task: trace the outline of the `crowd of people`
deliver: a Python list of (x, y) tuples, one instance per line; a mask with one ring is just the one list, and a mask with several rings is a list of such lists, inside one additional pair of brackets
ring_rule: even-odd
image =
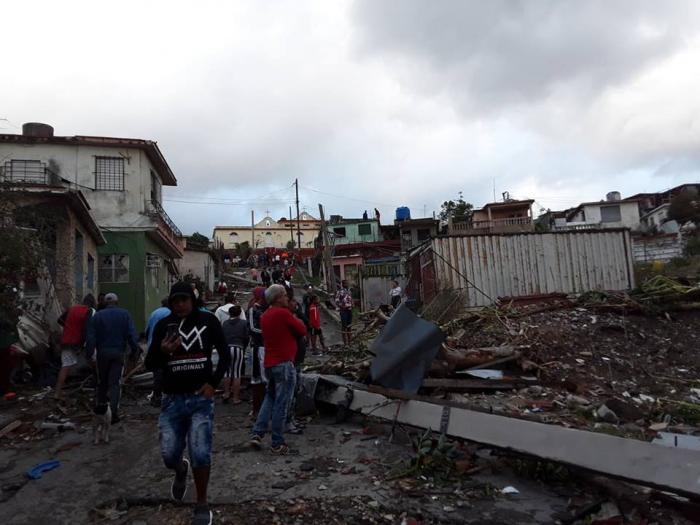
[[(81, 303), (68, 309), (59, 321), (63, 326), (61, 345), (62, 366), (56, 385), (56, 397), (63, 400), (63, 388), (70, 369), (76, 365), (83, 348), (95, 367), (97, 379), (95, 413), (111, 415), (112, 424), (120, 422), (119, 404), (125, 363), (136, 362), (145, 350), (145, 367), (153, 373), (152, 405), (160, 407), (159, 430), (161, 455), (165, 466), (173, 471), (171, 497), (178, 501), (184, 500), (191, 471), (196, 491), (196, 502), (192, 524), (210, 524), (213, 518), (207, 503), (207, 489), (211, 463), (215, 392), (221, 383), (223, 388), (222, 403), (236, 405), (244, 402), (241, 396), (242, 380), (247, 379), (250, 395), (252, 428), (249, 445), (261, 450), (266, 434), (270, 432), (270, 453), (278, 455), (288, 454), (290, 449), (284, 435), (303, 433), (303, 424), (294, 417), (301, 369), (308, 350), (315, 354), (326, 349), (321, 318), (321, 301), (311, 285), (307, 285), (301, 299), (296, 300), (292, 283), (294, 264), (250, 269), (259, 285), (252, 290), (251, 298), (245, 307), (237, 302), (235, 292), (229, 292), (225, 282), (218, 283), (217, 290), (225, 292), (223, 304), (212, 312), (205, 308), (195, 285), (182, 282), (174, 283), (169, 294), (151, 314), (143, 334), (138, 337), (129, 311), (119, 307), (119, 299), (115, 293), (100, 294), (97, 301), (89, 294)], [(333, 300), (340, 313), (343, 342), (350, 344), (354, 302), (348, 282), (343, 281)], [(393, 281), (389, 298), (394, 308), (401, 301), (401, 287)]]
[[(119, 298), (115, 293), (101, 294), (96, 301), (90, 294), (79, 304), (70, 307), (59, 320), (63, 327), (61, 343), (61, 367), (55, 391), (58, 400), (65, 401), (64, 386), (70, 370), (77, 365), (82, 351), (94, 367), (97, 379), (95, 413), (110, 415), (112, 424), (120, 423), (121, 382), (126, 364), (135, 363), (145, 350), (144, 366), (153, 373), (152, 404), (160, 407), (159, 430), (161, 455), (165, 466), (173, 471), (171, 497), (179, 502), (185, 498), (190, 473), (197, 491), (192, 524), (211, 524), (212, 515), (207, 503), (207, 488), (210, 471), (215, 391), (223, 386), (222, 404), (241, 405), (242, 380), (248, 378), (251, 406), (251, 446), (261, 449), (266, 433), (271, 430), (270, 452), (279, 456), (290, 452), (284, 435), (303, 433), (303, 424), (294, 417), (301, 368), (308, 350), (316, 353), (326, 349), (322, 326), (319, 297), (309, 285), (298, 301), (291, 283), (293, 267), (276, 267), (259, 271), (259, 283), (245, 307), (237, 302), (235, 292), (226, 292), (222, 305), (213, 312), (205, 309), (195, 286), (181, 281), (173, 285), (168, 296), (150, 315), (144, 334), (137, 335), (133, 319), (126, 309), (119, 307)], [(339, 294), (343, 308), (352, 308), (351, 302)]]

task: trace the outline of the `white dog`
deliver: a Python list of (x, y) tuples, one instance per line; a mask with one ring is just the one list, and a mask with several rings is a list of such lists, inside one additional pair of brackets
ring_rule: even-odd
[(93, 425), (93, 435), (94, 445), (98, 445), (101, 441), (105, 443), (109, 443), (109, 432), (112, 418), (110, 404), (105, 404), (103, 405), (97, 405), (94, 410)]

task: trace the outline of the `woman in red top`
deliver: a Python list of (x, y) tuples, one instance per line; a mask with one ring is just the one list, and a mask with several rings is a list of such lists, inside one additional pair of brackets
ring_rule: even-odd
[(312, 352), (316, 353), (318, 349), (317, 346), (317, 341), (320, 337), (321, 346), (323, 351), (327, 350), (322, 335), (320, 308), (320, 300), (318, 296), (313, 295), (310, 299), (309, 311), (308, 315), (309, 319), (310, 333), (310, 339), (312, 348)]

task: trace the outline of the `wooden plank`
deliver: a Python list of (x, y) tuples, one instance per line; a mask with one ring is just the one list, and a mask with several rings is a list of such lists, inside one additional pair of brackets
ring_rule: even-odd
[(16, 420), (3, 427), (0, 431), (0, 438), (4, 437), (9, 434), (22, 425), (22, 423), (20, 420)]
[[(694, 498), (700, 497), (700, 451), (658, 446), (646, 442), (501, 416), (474, 411), (450, 405), (450, 415), (446, 431), (448, 435), (552, 461)], [(367, 391), (363, 386), (337, 377), (321, 376), (316, 400), (336, 404), (345, 400), (347, 389), (352, 390), (354, 395), (349, 408), (354, 411), (420, 428), (440, 431), (444, 404), (420, 400), (402, 400)]]
[(439, 378), (425, 378), (421, 387), (428, 388), (442, 388), (448, 390), (511, 390), (517, 387), (517, 383), (513, 381), (490, 379), (461, 379)]

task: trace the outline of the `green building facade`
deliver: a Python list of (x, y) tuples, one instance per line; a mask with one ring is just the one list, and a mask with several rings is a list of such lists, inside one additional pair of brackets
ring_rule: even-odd
[(169, 256), (149, 236), (147, 231), (113, 231), (104, 233), (107, 243), (99, 247), (99, 274), (100, 292), (105, 293), (115, 292), (120, 300), (119, 305), (130, 312), (134, 320), (138, 332), (144, 331), (151, 312), (160, 305), (160, 301), (167, 296), (170, 285), (174, 279), (171, 270), (172, 266)]

